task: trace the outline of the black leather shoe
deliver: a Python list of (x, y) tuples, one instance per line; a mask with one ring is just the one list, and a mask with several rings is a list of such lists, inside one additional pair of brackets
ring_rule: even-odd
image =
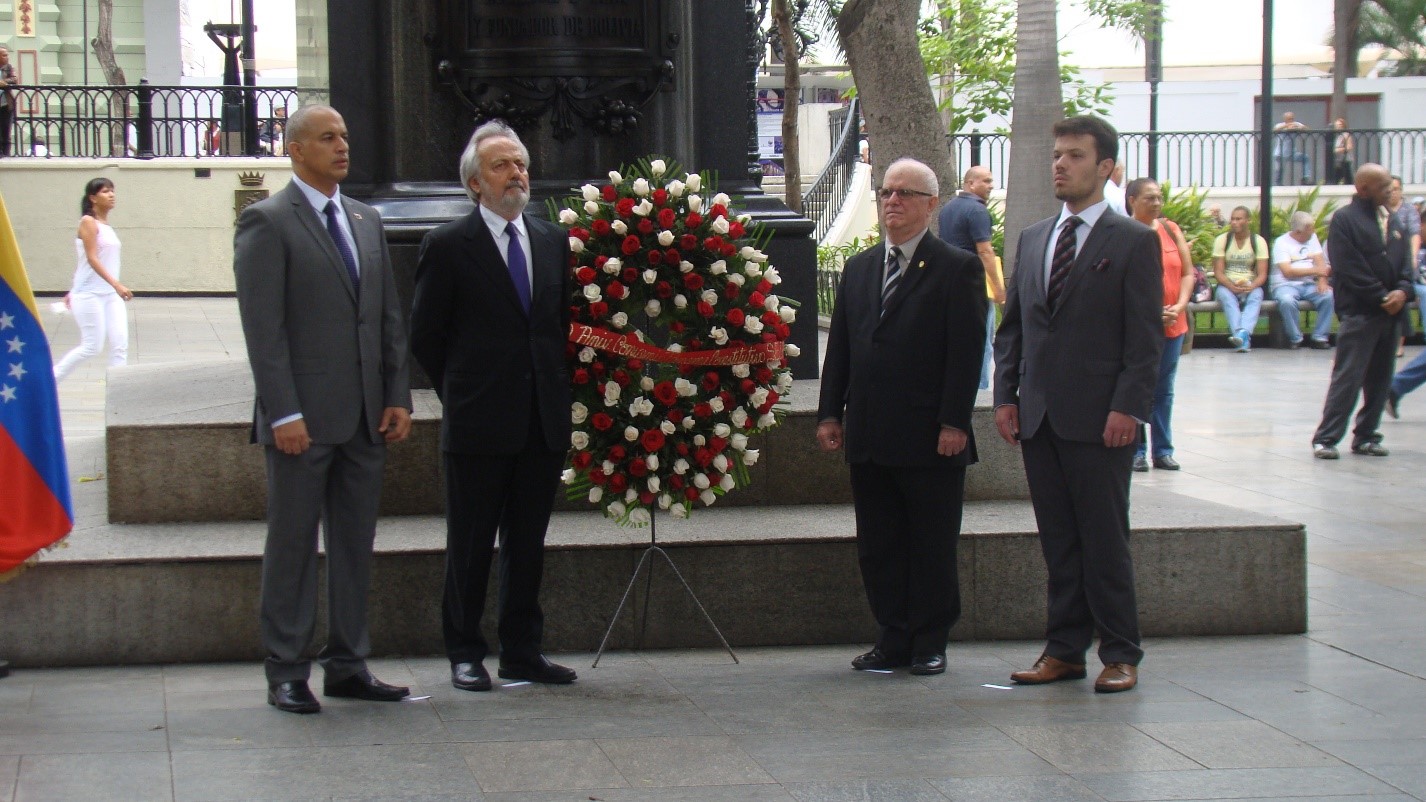
[(570, 684), (578, 678), (576, 672), (572, 669), (552, 663), (544, 655), (539, 655), (532, 661), (507, 662), (502, 658), (498, 670), (498, 676), (504, 679), (523, 680), (539, 683), (554, 684)]
[(492, 683), (490, 676), (482, 663), (474, 662), (453, 663), (451, 671), (452, 685), (457, 689), (468, 691), (480, 692), (492, 690)]
[(1145, 456), (1141, 455), (1136, 455), (1133, 460), (1132, 470), (1136, 472), (1149, 472), (1149, 463)]
[(903, 658), (892, 658), (878, 648), (874, 649), (853, 659), (851, 664), (854, 669), (859, 671), (872, 670), (888, 670), (909, 665), (910, 661)]
[(910, 674), (917, 675), (935, 675), (944, 673), (946, 669), (946, 657), (941, 654), (914, 657), (911, 663)]
[(1389, 450), (1375, 441), (1367, 441), (1351, 447), (1352, 454), (1380, 457), (1385, 457), (1389, 455)]
[(1328, 340), (1320, 340), (1313, 338), (1308, 338), (1306, 341), (1310, 348), (1317, 350), (1329, 350), (1332, 346)]
[(1165, 455), (1153, 458), (1153, 465), (1155, 469), (1172, 470), (1180, 470), (1181, 466), (1172, 456)]
[(324, 681), (324, 695), (330, 697), (352, 698), (370, 701), (398, 701), (409, 695), (409, 688), (386, 684), (374, 678), (368, 670), (364, 669), (357, 673), (336, 682), (330, 680)]
[(1393, 419), (1399, 419), (1399, 409), (1398, 407), (1400, 396), (1394, 391), (1389, 390), (1385, 409), (1388, 415)]
[(310, 690), (306, 681), (297, 680), (277, 683), (270, 683), (267, 698), (268, 704), (276, 707), (282, 711), (301, 714), (320, 713), (321, 705)]

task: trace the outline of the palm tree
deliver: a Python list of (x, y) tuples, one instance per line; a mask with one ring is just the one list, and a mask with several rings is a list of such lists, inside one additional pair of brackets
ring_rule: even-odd
[[(1052, 175), (1050, 167), (1053, 148), (1052, 125), (1064, 116), (1059, 67), (1055, 0), (1018, 0), (1018, 33), (1005, 226), (1006, 232), (1019, 232), (1035, 222), (1055, 213), (1057, 206), (1051, 191)], [(1014, 271), (1017, 236), (1006, 236), (1004, 262), (1007, 276)]]
[(1426, 0), (1371, 0), (1360, 8), (1360, 24), (1356, 29), (1358, 46), (1376, 45), (1401, 56), (1389, 73), (1393, 77), (1426, 75)]
[(1360, 45), (1357, 29), (1364, 0), (1334, 0), (1334, 18), (1330, 41), (1334, 51), (1333, 88), (1330, 115), (1330, 119), (1347, 118), (1346, 79), (1357, 76)]

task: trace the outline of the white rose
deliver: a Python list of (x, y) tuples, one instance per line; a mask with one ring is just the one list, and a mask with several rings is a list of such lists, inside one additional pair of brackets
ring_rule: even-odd
[(646, 465), (650, 471), (657, 471), (659, 467), (660, 463), (659, 457), (655, 454), (650, 454), (646, 459)]
[(770, 412), (760, 416), (756, 425), (758, 429), (766, 429), (776, 425), (777, 422), (774, 414)]
[(712, 202), (716, 205), (728, 206), (731, 202), (730, 198), (726, 193), (718, 192), (714, 197)]
[(675, 426), (671, 421), (665, 420), (660, 425), (660, 430), (666, 435), (672, 435), (676, 430)]
[(647, 487), (649, 492), (657, 493), (661, 487), (659, 478), (655, 476), (649, 478), (647, 482)]
[(718, 327), (712, 327), (709, 332), (710, 336), (714, 339), (715, 343), (719, 345), (725, 345), (728, 341), (728, 334), (725, 329)]
[(588, 500), (592, 503), (597, 503), (602, 499), (603, 493), (603, 489), (598, 486), (592, 486), (589, 491)]
[(652, 269), (647, 269), (642, 272), (641, 277), (645, 284), (653, 285), (656, 282), (658, 275), (657, 271)]
[(626, 326), (628, 322), (627, 314), (623, 312), (618, 312), (610, 317), (610, 323), (617, 328), (622, 328)]
[(794, 344), (790, 343), (784, 343), (784, 352), (789, 357), (796, 357), (800, 355), (800, 348)]
[(638, 178), (633, 182), (632, 189), (635, 195), (642, 198), (648, 195), (650, 191), (650, 186), (647, 180), (643, 178)]
[[(702, 208), (702, 200), (700, 196), (696, 194), (689, 194), (687, 201), (688, 207), (691, 212), (700, 212)], [(690, 189), (696, 193), (696, 188), (693, 188), (690, 182)]]
[(686, 174), (685, 181), (690, 192), (698, 192), (701, 187), (701, 174)]
[(686, 274), (692, 272), (694, 268), (694, 264), (685, 260), (680, 262), (679, 266), (680, 272)]
[(745, 263), (743, 272), (749, 277), (753, 278), (757, 278), (762, 274), (762, 270), (756, 262), (750, 261)]
[(567, 226), (572, 225), (578, 220), (578, 214), (571, 209), (566, 208), (559, 210), (558, 217), (560, 223)]
[(639, 439), (640, 433), (638, 429), (632, 426), (628, 426), (624, 431), (624, 437), (626, 441), (633, 442)]
[(576, 449), (581, 451), (587, 448), (589, 444), (589, 437), (586, 432), (575, 430), (571, 435), (571, 445)]
[(639, 526), (647, 525), (651, 519), (651, 513), (645, 507), (637, 507), (630, 512), (628, 520), (632, 525)]
[(582, 292), (586, 300), (592, 303), (601, 300), (601, 292), (599, 287), (595, 284), (584, 285)]
[(730, 445), (736, 450), (741, 451), (746, 450), (748, 442), (748, 437), (741, 433), (734, 433), (730, 439)]
[(569, 239), (570, 252), (577, 254), (583, 252), (585, 247), (583, 241), (577, 237), (570, 236)]
[(570, 484), (576, 479), (576, 470), (569, 468), (563, 471), (561, 475), (561, 480), (563, 484)]
[(645, 218), (653, 211), (654, 207), (652, 203), (646, 198), (639, 202), (639, 204), (634, 207), (634, 213)]
[(676, 294), (673, 298), (674, 304), (677, 309), (683, 309), (687, 307), (688, 303), (688, 299), (682, 294)]
[(597, 354), (591, 347), (582, 347), (577, 356), (579, 362), (587, 364), (592, 363)]
[(751, 407), (756, 408), (760, 407), (767, 401), (768, 391), (766, 388), (760, 387), (749, 396), (749, 403)]
[(748, 413), (740, 407), (733, 410), (730, 414), (730, 419), (733, 425), (738, 428), (744, 428), (746, 422), (748, 417)]
[(754, 251), (753, 261), (761, 263), (766, 263), (769, 257), (766, 253), (759, 250)]
[(784, 395), (791, 389), (793, 382), (793, 378), (790, 371), (783, 371), (777, 378), (776, 383), (782, 395)]
[(674, 179), (667, 184), (666, 188), (669, 194), (673, 198), (678, 198), (682, 196), (685, 190), (686, 186), (684, 182)]
[(621, 502), (615, 501), (609, 504), (606, 508), (606, 516), (613, 518), (619, 518), (625, 513), (626, 509), (625, 505)]
[(598, 214), (600, 210), (600, 206), (598, 202), (590, 200), (585, 202), (583, 207), (586, 213), (591, 216)]
[(658, 504), (661, 509), (668, 510), (672, 507), (672, 497), (666, 493), (662, 493), (658, 498)]
[[(684, 350), (682, 345), (677, 343), (669, 344), (666, 349), (672, 352), (679, 353)], [(681, 298), (683, 296), (677, 296)]]
[(754, 335), (761, 333), (764, 327), (762, 320), (758, 317), (748, 316), (745, 320), (744, 326), (745, 330)]
[(684, 519), (688, 518), (689, 514), (687, 506), (683, 504), (679, 504), (671, 507), (669, 511), (672, 516), (677, 519)]
[(750, 366), (745, 363), (741, 363), (732, 366), (731, 371), (733, 375), (739, 378), (747, 378), (750, 374)]
[(625, 236), (628, 232), (628, 226), (621, 220), (617, 220), (611, 223), (611, 228), (618, 236)]
[(744, 276), (738, 273), (731, 273), (728, 277), (728, 281), (740, 287), (744, 286), (745, 282)]
[(712, 506), (715, 502), (717, 498), (716, 494), (711, 491), (713, 490), (705, 490), (700, 493), (699, 499), (706, 506)]
[(658, 177), (664, 174), (666, 170), (666, 165), (664, 161), (660, 159), (655, 159), (650, 162), (650, 171), (651, 175)]
[(652, 391), (654, 389), (655, 383), (652, 377), (645, 376), (640, 379), (640, 386), (643, 391), (648, 392)]
[(598, 201), (601, 197), (601, 192), (599, 188), (591, 184), (584, 184), (581, 188), (581, 192), (582, 196), (585, 201)]
[(686, 379), (680, 377), (675, 380), (675, 388), (679, 396), (684, 397), (688, 397), (697, 393), (697, 387)]
[(644, 312), (651, 318), (656, 317), (661, 313), (661, 304), (659, 300), (655, 299), (650, 299), (646, 304)]
[(723, 454), (719, 454), (714, 457), (712, 464), (720, 473), (728, 471), (728, 462), (727, 457)]
[(622, 268), (622, 261), (618, 258), (611, 258), (606, 261), (604, 268), (605, 272), (612, 274), (618, 273)]
[(663, 230), (657, 234), (657, 240), (661, 246), (668, 247), (673, 244), (675, 237), (671, 231)]
[(695, 446), (699, 447), (703, 447), (707, 444), (707, 440), (705, 436), (700, 434), (694, 436), (693, 441)]
[(775, 285), (780, 284), (782, 280), (777, 270), (774, 266), (768, 265), (764, 271), (764, 277), (770, 284)]
[(719, 296), (716, 291), (709, 289), (705, 289), (700, 295), (700, 300), (712, 306), (716, 306), (719, 300)]
[(686, 430), (691, 430), (696, 423), (694, 417), (690, 415), (684, 418), (681, 423), (682, 427)]
[(588, 407), (580, 402), (574, 402), (571, 406), (571, 422), (576, 425), (581, 424), (588, 418)]
[(721, 397), (715, 396), (710, 398), (708, 402), (713, 412), (718, 413), (722, 412), (724, 409), (724, 403)]
[(795, 322), (797, 311), (794, 307), (788, 306), (783, 306), (777, 310), (782, 322), (790, 324)]
[(725, 423), (719, 423), (714, 426), (714, 435), (721, 438), (727, 438), (731, 433), (730, 427)]
[(693, 483), (698, 489), (705, 489), (709, 488), (711, 483), (707, 475), (701, 472), (694, 474)]
[(731, 491), (736, 487), (736, 483), (731, 474), (725, 474), (720, 478), (719, 487), (726, 491)]
[(690, 469), (690, 464), (684, 459), (680, 458), (674, 463), (673, 470), (676, 475), (684, 475)]
[(723, 216), (719, 216), (712, 221), (710, 228), (716, 233), (720, 235), (727, 234), (729, 230), (729, 223)]
[(622, 389), (617, 382), (611, 380), (605, 383), (605, 400), (606, 406), (616, 405), (622, 392)]
[(623, 183), (624, 179), (620, 173), (616, 171), (610, 171), (608, 175), (610, 182), (616, 186)]
[(754, 256), (758, 253), (752, 246), (744, 246), (739, 250), (739, 254), (744, 260), (756, 261)]
[(601, 471), (607, 476), (613, 473), (615, 468), (614, 464), (608, 460), (606, 460), (601, 463)]
[[(644, 398), (640, 397), (635, 399), (629, 406), (629, 412), (632, 417), (639, 417), (647, 415), (651, 413), (653, 408), (653, 403)], [(628, 427), (632, 429), (635, 427)]]
[(624, 499), (627, 504), (632, 505), (637, 501), (639, 493), (633, 488), (629, 488), (625, 493)]
[(775, 294), (769, 294), (764, 301), (764, 308), (768, 311), (778, 311), (781, 301)]
[(724, 275), (727, 271), (726, 261), (720, 259), (709, 265), (709, 272), (714, 275)]
[(751, 466), (757, 463), (760, 454), (759, 450), (755, 449), (749, 449), (743, 452), (743, 461), (746, 466)]

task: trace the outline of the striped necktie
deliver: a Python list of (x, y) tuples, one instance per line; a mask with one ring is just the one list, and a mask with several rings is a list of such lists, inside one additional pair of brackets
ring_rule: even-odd
[(882, 288), (881, 299), (881, 309), (884, 316), (889, 300), (896, 290), (903, 273), (900, 259), (902, 252), (898, 246), (892, 246), (888, 252), (886, 275)]
[(1047, 284), (1046, 292), (1047, 304), (1053, 310), (1063, 289), (1063, 285), (1069, 274), (1075, 260), (1077, 244), (1075, 230), (1083, 221), (1076, 216), (1071, 216), (1064, 223), (1057, 238), (1051, 264), (1051, 269)]

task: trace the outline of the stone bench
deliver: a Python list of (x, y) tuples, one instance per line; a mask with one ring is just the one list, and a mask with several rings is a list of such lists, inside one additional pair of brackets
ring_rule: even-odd
[[(1260, 308), (1260, 318), (1266, 318), (1268, 322), (1268, 345), (1275, 348), (1284, 348), (1288, 346), (1287, 338), (1282, 329), (1281, 319), (1278, 315), (1278, 302), (1270, 297), (1265, 297)], [(1191, 302), (1188, 307), (1189, 317), (1189, 328), (1183, 344), (1183, 353), (1190, 353), (1194, 344), (1196, 321), (1195, 314), (1202, 312), (1221, 314), (1223, 310), (1221, 304), (1216, 300), (1197, 302)], [(1310, 329), (1311, 314), (1315, 314), (1315, 308), (1309, 301), (1298, 301), (1298, 309), (1309, 314), (1303, 318), (1301, 327), (1304, 332)]]

